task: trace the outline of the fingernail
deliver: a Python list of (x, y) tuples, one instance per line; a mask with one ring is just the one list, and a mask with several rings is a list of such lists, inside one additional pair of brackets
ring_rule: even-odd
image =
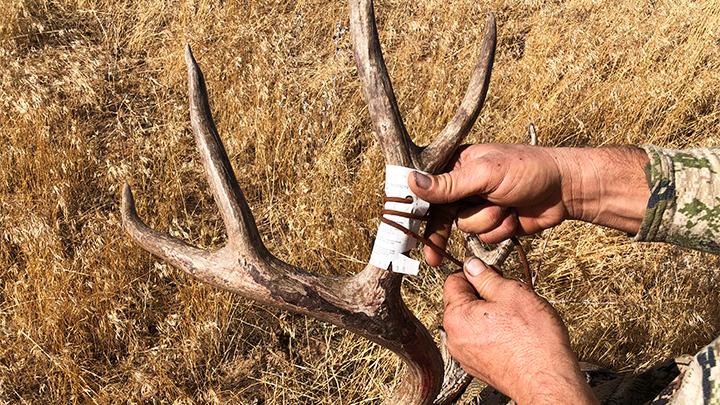
[(509, 207), (505, 206), (500, 206), (500, 208), (502, 212), (506, 211)]
[(422, 189), (428, 189), (431, 187), (432, 183), (432, 179), (429, 177), (423, 174), (418, 172), (414, 172), (415, 181), (417, 186)]
[(465, 264), (465, 270), (470, 276), (475, 277), (482, 273), (484, 271), (488, 269), (486, 265), (477, 257), (471, 257)]

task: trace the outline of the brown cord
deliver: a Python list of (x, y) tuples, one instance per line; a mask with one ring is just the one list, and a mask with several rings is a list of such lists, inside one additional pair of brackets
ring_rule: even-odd
[[(428, 215), (422, 216), (394, 210), (383, 209), (380, 213), (380, 221), (399, 230), (408, 236), (412, 237), (426, 245), (445, 258), (462, 268), (464, 264), (428, 239), (421, 236), (401, 225), (389, 219), (385, 218), (385, 214), (393, 215), (423, 221), (428, 221)], [(413, 202), (412, 197), (401, 198), (397, 197), (385, 197), (385, 202), (396, 202), (409, 204)]]
[(523, 266), (526, 280), (526, 284), (530, 287), (531, 291), (534, 291), (534, 283), (526, 256), (524, 250), (516, 236), (512, 236), (510, 239), (513, 243), (518, 253)]
[[(380, 213), (380, 221), (401, 231), (407, 236), (412, 237), (431, 248), (435, 252), (446, 258), (461, 268), (463, 268), (463, 263), (451, 255), (428, 239), (421, 236), (392, 220), (385, 218), (385, 214), (398, 216), (423, 221), (428, 221), (428, 215), (422, 216), (394, 210), (383, 209)], [(524, 268), (526, 282), (531, 289), (534, 289), (533, 281), (525, 253), (521, 245), (516, 237), (513, 235), (510, 239), (518, 252), (519, 256)], [(413, 202), (413, 197), (402, 198), (398, 197), (385, 197), (384, 202), (396, 202), (409, 204)], [(493, 267), (494, 270), (501, 274), (501, 272)]]

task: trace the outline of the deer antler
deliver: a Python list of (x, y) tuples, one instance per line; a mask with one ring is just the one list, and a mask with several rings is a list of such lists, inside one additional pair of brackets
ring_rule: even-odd
[[(126, 183), (123, 190), (122, 215), (125, 229), (141, 247), (202, 281), (262, 303), (315, 317), (352, 331), (391, 350), (407, 363), (407, 371), (400, 384), (386, 401), (387, 404), (446, 404), (452, 397), (437, 398), (443, 382), (443, 360), (430, 334), (405, 305), (400, 294), (402, 275), (369, 264), (361, 273), (345, 278), (316, 274), (288, 264), (273, 256), (263, 244), (250, 209), (238, 184), (212, 118), (203, 76), (188, 46), (185, 53), (188, 74), (191, 122), (196, 141), (213, 195), (223, 218), (228, 234), (228, 245), (217, 251), (207, 251), (190, 245), (179, 239), (151, 229), (138, 218), (131, 189)], [(350, 4), (351, 26), (358, 69), (369, 109), (387, 164), (400, 165), (436, 173), (445, 165), (476, 119), (485, 98), (494, 56), (495, 42), (495, 22), (493, 14), (489, 16), (483, 48), (466, 96), (458, 112), (434, 142), (426, 148), (419, 148), (410, 139), (403, 125), (383, 60), (374, 20), (372, 2), (368, 0), (352, 0)]]
[(354, 51), (359, 74), (369, 111), (386, 160), (386, 164), (391, 164), (411, 167), (431, 173), (436, 173), (442, 170), (473, 126), (484, 103), (489, 84), (496, 46), (496, 25), (494, 15), (489, 14), (482, 49), (463, 100), (455, 115), (431, 144), (424, 148), (417, 147), (409, 137), (402, 121), (380, 47), (371, 0), (350, 1), (350, 20)]

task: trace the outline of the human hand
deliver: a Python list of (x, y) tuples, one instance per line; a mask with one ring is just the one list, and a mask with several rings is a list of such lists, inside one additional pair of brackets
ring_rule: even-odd
[[(430, 217), (424, 235), (437, 245), (444, 248), (455, 220), (459, 229), (476, 234), (485, 242), (497, 243), (514, 235), (523, 235), (535, 233), (558, 224), (569, 216), (561, 197), (562, 175), (551, 149), (507, 144), (478, 144), (461, 147), (446, 168), (449, 172), (433, 176), (425, 176), (416, 172), (409, 176), (408, 183), (413, 192), (421, 198), (432, 203)], [(427, 247), (424, 254), (429, 265), (436, 266), (442, 262), (442, 257)]]
[(519, 404), (594, 404), (598, 403), (581, 373), (579, 364), (571, 349), (567, 329), (557, 313), (548, 302), (535, 294), (523, 283), (505, 279), (487, 267), (480, 259), (474, 257), (466, 262), (464, 273), (454, 273), (446, 280), (444, 290), (444, 327), (447, 334), (447, 347), (453, 357), (458, 360), (466, 372), (484, 381), (512, 398)]
[[(632, 233), (637, 232), (650, 194), (643, 169), (648, 160), (645, 151), (635, 148), (546, 148), (506, 144), (477, 144), (460, 147), (442, 175), (428, 176), (415, 172), (408, 176), (408, 185), (417, 196), (433, 204), (425, 233), (426, 237), (441, 248), (445, 248), (454, 220), (460, 230), (477, 234), (484, 242), (497, 243), (516, 235), (532, 234), (556, 225), (566, 219), (582, 220)], [(442, 257), (427, 246), (424, 251), (428, 265), (437, 266), (442, 262)]]

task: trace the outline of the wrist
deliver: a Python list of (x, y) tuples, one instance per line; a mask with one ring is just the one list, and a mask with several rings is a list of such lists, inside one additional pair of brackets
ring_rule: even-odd
[(600, 404), (582, 374), (578, 369), (569, 375), (559, 376), (554, 376), (547, 374), (542, 374), (534, 377), (533, 389), (520, 398), (515, 401), (519, 405), (591, 405)]
[(645, 175), (645, 166), (648, 161), (647, 155), (642, 149), (631, 147), (620, 147), (616, 148), (560, 148), (556, 150), (555, 157), (562, 180), (562, 200), (568, 212), (568, 219), (579, 220), (620, 230), (630, 233), (636, 233), (642, 221), (650, 194)]

